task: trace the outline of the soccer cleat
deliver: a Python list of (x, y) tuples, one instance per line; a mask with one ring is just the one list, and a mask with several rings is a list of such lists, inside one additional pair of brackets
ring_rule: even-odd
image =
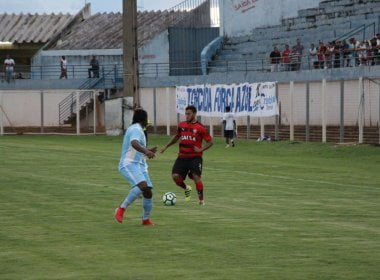
[(188, 201), (186, 202), (190, 201), (191, 197), (191, 193), (192, 189), (191, 186), (187, 185), (186, 187), (185, 194), (185, 201)]
[(204, 200), (200, 200), (199, 203), (199, 205), (204, 206), (205, 204)]
[(154, 226), (154, 224), (151, 219), (145, 219), (147, 220), (142, 220), (142, 225), (150, 226)]
[(235, 144), (233, 140), (232, 143), (232, 147), (235, 147)]
[(124, 211), (125, 213), (125, 208), (123, 208), (119, 207), (115, 209), (115, 212), (114, 217), (117, 222), (122, 223), (123, 219)]
[(228, 143), (225, 147), (225, 148), (229, 148), (230, 146)]

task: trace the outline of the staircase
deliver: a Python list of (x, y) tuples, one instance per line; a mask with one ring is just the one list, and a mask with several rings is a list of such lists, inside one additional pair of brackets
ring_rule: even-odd
[(80, 93), (79, 98), (79, 106), (77, 103), (77, 92), (75, 91), (73, 92), (59, 103), (59, 125), (68, 124), (74, 124), (76, 120), (77, 104), (79, 107), (80, 118), (83, 118), (87, 114), (93, 111), (94, 91), (87, 90), (89, 91), (84, 91)]
[[(115, 65), (114, 69), (109, 70), (105, 73), (101, 73), (101, 77), (97, 78), (88, 78), (83, 84), (79, 86), (78, 90), (81, 91), (79, 98), (79, 107), (80, 117), (82, 118), (93, 111), (94, 93), (93, 89), (115, 89), (123, 87), (123, 78), (119, 74), (117, 69)], [(59, 125), (68, 124), (74, 124), (76, 120), (76, 110), (77, 102), (76, 97), (77, 91), (74, 91), (68, 96), (59, 103)]]

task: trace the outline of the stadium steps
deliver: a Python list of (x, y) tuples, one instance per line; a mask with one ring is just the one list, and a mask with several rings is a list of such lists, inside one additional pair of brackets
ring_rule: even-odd
[[(93, 107), (94, 101), (92, 97), (90, 100), (80, 107), (79, 113), (80, 117), (80, 120), (87, 118), (85, 117), (93, 111)], [(73, 126), (75, 126), (76, 122), (76, 113), (72, 113), (64, 122), (64, 124), (69, 124)]]
[[(306, 50), (312, 42), (317, 45), (319, 41), (329, 42), (364, 24), (378, 23), (378, 19), (380, 11), (380, 0), (361, 0), (360, 2), (353, 0), (327, 0), (320, 3), (318, 8), (298, 10), (298, 17), (283, 19), (281, 25), (253, 29), (250, 35), (228, 38), (209, 65), (209, 72), (241, 71), (246, 69), (244, 66), (227, 68), (224, 66), (231, 61), (242, 61), (246, 60), (261, 64), (261, 60), (266, 61), (275, 44), (282, 50), (287, 43), (291, 46), (295, 45), (296, 39), (299, 38)], [(362, 39), (362, 32), (353, 36), (360, 40)], [(260, 70), (256, 66), (246, 70)], [(372, 30), (367, 31), (367, 38)]]

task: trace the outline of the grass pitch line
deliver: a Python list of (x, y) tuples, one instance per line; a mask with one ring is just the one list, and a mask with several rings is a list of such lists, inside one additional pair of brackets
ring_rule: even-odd
[(362, 187), (367, 188), (373, 190), (380, 191), (380, 188), (364, 185), (344, 184), (333, 182), (318, 180), (307, 179), (291, 177), (284, 176), (278, 175), (272, 175), (260, 173), (245, 171), (238, 171), (223, 169), (216, 168), (212, 168), (208, 167), (207, 169), (220, 172), (235, 173), (253, 175), (272, 178), (289, 180), (293, 180), (312, 183), (322, 184), (326, 184), (344, 187), (350, 186), (348, 187), (364, 188)]

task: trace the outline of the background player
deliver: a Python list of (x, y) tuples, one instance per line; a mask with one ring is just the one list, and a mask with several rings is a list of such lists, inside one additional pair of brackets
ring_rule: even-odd
[(235, 146), (234, 137), (234, 131), (236, 127), (236, 123), (234, 119), (234, 115), (231, 111), (230, 106), (228, 106), (225, 108), (225, 112), (223, 115), (223, 122), (224, 132), (224, 136), (226, 140), (226, 148), (230, 147), (230, 146), (234, 147)]

